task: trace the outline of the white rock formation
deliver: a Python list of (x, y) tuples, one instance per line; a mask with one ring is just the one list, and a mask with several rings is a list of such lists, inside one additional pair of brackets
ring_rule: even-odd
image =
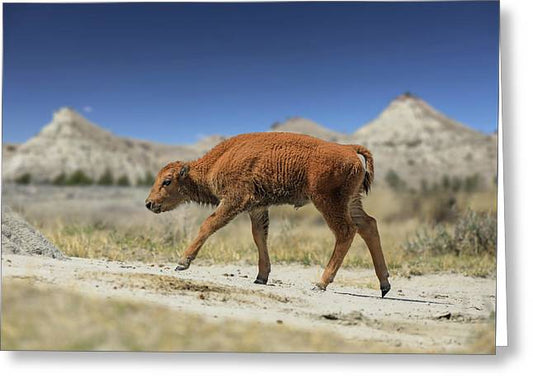
[[(305, 118), (295, 117), (272, 126), (269, 130), (302, 133), (341, 143), (363, 144), (371, 150), (375, 158), (376, 181), (383, 181), (389, 171), (393, 171), (410, 187), (419, 188), (423, 179), (429, 184), (441, 181), (446, 174), (451, 180), (455, 177), (463, 179), (477, 174), (486, 185), (492, 184), (497, 169), (497, 136), (483, 134), (467, 127), (437, 111), (421, 99), (408, 94), (395, 98), (379, 116), (352, 134), (343, 134), (324, 127)], [(79, 169), (96, 181), (108, 168), (116, 179), (126, 174), (132, 184), (145, 177), (147, 172), (155, 175), (162, 166), (173, 160), (192, 160), (202, 155), (226, 137), (210, 135), (192, 146), (168, 145), (120, 137), (100, 128), (69, 108), (62, 108), (54, 114), (53, 120), (38, 134), (24, 144), (4, 146), (3, 179), (12, 180), (29, 173), (33, 182), (51, 182), (61, 174), (69, 175)]]
[(292, 117), (284, 122), (275, 124), (270, 128), (272, 131), (301, 133), (316, 137), (329, 141), (340, 143), (349, 143), (353, 138), (349, 135), (343, 134), (322, 126), (308, 119), (300, 117)]
[(3, 178), (7, 180), (13, 180), (25, 174), (30, 174), (32, 182), (50, 182), (62, 174), (70, 175), (79, 169), (96, 182), (108, 168), (115, 179), (125, 175), (132, 184), (145, 177), (147, 172), (154, 174), (165, 164), (176, 159), (188, 160), (198, 156), (199, 152), (192, 147), (163, 145), (151, 142), (118, 137), (90, 122), (70, 108), (63, 108), (54, 113), (53, 120), (40, 131), (37, 135), (21, 145), (5, 159), (4, 165)]
[(405, 93), (393, 100), (390, 104), (378, 117), (355, 132), (353, 138), (355, 142), (367, 146), (374, 154), (376, 161), (376, 179), (382, 179), (389, 170), (393, 170), (411, 186), (418, 188), (421, 180), (424, 179), (429, 183), (442, 180), (443, 176), (462, 178), (477, 175), (487, 184), (491, 183), (496, 173), (497, 163), (497, 144), (495, 137), (483, 134), (455, 121), (434, 109), (421, 99)]

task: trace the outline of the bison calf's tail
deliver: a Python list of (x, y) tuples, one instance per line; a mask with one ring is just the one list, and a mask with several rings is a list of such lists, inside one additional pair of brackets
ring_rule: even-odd
[(370, 151), (365, 147), (361, 145), (353, 145), (353, 147), (358, 154), (364, 158), (363, 165), (365, 169), (365, 175), (362, 186), (362, 189), (367, 195), (369, 191), (374, 178), (374, 168), (373, 157)]

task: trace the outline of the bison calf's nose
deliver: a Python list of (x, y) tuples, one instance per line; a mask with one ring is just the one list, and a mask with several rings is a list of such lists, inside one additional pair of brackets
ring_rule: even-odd
[(150, 210), (151, 210), (152, 202), (149, 202), (149, 201), (145, 203), (146, 208)]

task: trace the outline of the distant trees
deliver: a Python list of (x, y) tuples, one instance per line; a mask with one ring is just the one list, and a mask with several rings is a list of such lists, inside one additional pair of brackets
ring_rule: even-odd
[(479, 190), (479, 189), (481, 185), (481, 180), (479, 175), (477, 174), (470, 176), (465, 178), (464, 183), (464, 190), (467, 192), (473, 192)]
[[(106, 168), (97, 180), (95, 180), (86, 174), (83, 170), (79, 169), (75, 171), (71, 174), (67, 174), (63, 172), (55, 177), (50, 183), (54, 185), (63, 186), (91, 185), (94, 184), (101, 186), (124, 186), (122, 187), (132, 186), (133, 184), (128, 175), (124, 174), (115, 179), (110, 168)], [(147, 170), (143, 176), (137, 178), (136, 186), (149, 186), (153, 185), (155, 178), (154, 174)], [(19, 184), (28, 184), (31, 180), (30, 174), (23, 174), (14, 181)]]
[(63, 172), (56, 176), (50, 183), (54, 185), (61, 186), (84, 186), (91, 185), (95, 183), (93, 179), (86, 174), (83, 170), (78, 169), (69, 175)]
[[(420, 180), (419, 185), (418, 192), (428, 194), (438, 192), (444, 192), (453, 193), (464, 192), (471, 193), (484, 189), (484, 182), (481, 176), (477, 173), (469, 176), (463, 177), (444, 175), (439, 180), (431, 182), (424, 178)], [(401, 192), (408, 191), (412, 193), (417, 192), (416, 187), (409, 187), (407, 183), (399, 176), (397, 172), (391, 169), (386, 173), (385, 180), (387, 186), (396, 192)]]
[(106, 168), (106, 169), (97, 182), (98, 185), (108, 186), (113, 185), (114, 181), (112, 173), (110, 169), (108, 168)]
[(84, 171), (80, 169), (74, 171), (70, 176), (66, 178), (65, 183), (67, 185), (89, 185), (93, 184), (93, 179), (86, 175)]
[(26, 173), (19, 176), (15, 179), (15, 181), (17, 184), (21, 184), (26, 185), (31, 183), (31, 175), (30, 173)]
[(60, 175), (56, 176), (52, 182), (52, 184), (57, 185), (65, 185), (66, 183), (67, 178), (65, 173), (61, 173)]
[(483, 187), (483, 180), (479, 174), (474, 174), (463, 178), (456, 176), (451, 177), (447, 175), (442, 176), (440, 183), (437, 181), (430, 187), (426, 179), (422, 179), (420, 182), (420, 192), (424, 193), (428, 193), (440, 191), (457, 193), (462, 191), (465, 192), (475, 192), (481, 190)]
[(127, 175), (124, 174), (117, 179), (116, 184), (119, 186), (130, 186), (130, 181)]
[(151, 173), (152, 172), (146, 171), (145, 176), (142, 178), (138, 178), (137, 182), (137, 186), (152, 186), (155, 180), (155, 176)]
[[(462, 192), (472, 193), (484, 189), (485, 182), (479, 174), (474, 174), (466, 177), (450, 176), (446, 174), (442, 176), (439, 180), (431, 182), (424, 178), (420, 180), (418, 189), (407, 184), (395, 170), (389, 169), (385, 176), (385, 182), (389, 188), (396, 192), (403, 192), (429, 194), (437, 192), (457, 193)], [(152, 186), (155, 180), (155, 175), (146, 169), (144, 176), (139, 176), (133, 182), (127, 174), (123, 174), (115, 180), (111, 168), (106, 168), (99, 178), (95, 180), (83, 171), (79, 169), (70, 174), (62, 172), (47, 183), (60, 186), (83, 186), (95, 184), (102, 186), (120, 186), (125, 187), (130, 186), (147, 187)], [(31, 173), (24, 173), (15, 178), (14, 182), (21, 185), (27, 185), (33, 182)], [(497, 175), (488, 183), (497, 185)]]
[(389, 170), (385, 176), (385, 180), (387, 184), (392, 190), (397, 191), (403, 191), (407, 186), (406, 182), (402, 180), (398, 174), (393, 170)]
[(461, 190), (463, 184), (461, 178), (455, 176), (451, 178), (451, 182), (450, 187), (453, 192), (457, 192)]

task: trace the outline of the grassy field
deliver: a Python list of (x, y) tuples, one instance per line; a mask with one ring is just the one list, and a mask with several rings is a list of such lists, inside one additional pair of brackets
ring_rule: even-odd
[[(160, 262), (176, 261), (187, 245), (194, 237), (201, 223), (213, 210), (195, 205), (186, 205), (170, 213), (155, 215), (145, 210), (142, 204), (147, 190), (136, 188), (64, 188), (44, 187), (15, 196), (8, 191), (5, 197), (8, 203), (19, 211), (67, 255), (76, 257), (105, 258), (124, 261)], [(395, 276), (407, 276), (446, 271), (475, 276), (494, 276), (496, 264), (495, 255), (495, 229), (496, 191), (415, 194), (376, 187), (364, 201), (365, 209), (378, 220), (383, 247), (391, 273)], [(311, 204), (297, 210), (287, 206), (272, 208), (269, 238), (269, 248), (272, 263), (297, 263), (307, 265), (325, 265), (334, 246), (334, 238), (320, 215)], [(208, 240), (196, 261), (197, 265), (234, 262), (255, 263), (257, 254), (252, 238), (248, 216), (244, 213)], [(428, 249), (445, 232), (453, 238), (458, 238), (455, 228), (470, 210), (483, 214), (491, 221), (488, 239), (494, 241), (490, 249), (480, 251), (447, 249), (448, 241), (443, 242), (444, 249)], [(371, 258), (362, 240), (357, 237), (344, 262), (345, 267), (371, 268)], [(474, 238), (479, 234), (478, 225), (468, 225)], [(414, 243), (418, 244), (416, 249), (405, 249)]]

